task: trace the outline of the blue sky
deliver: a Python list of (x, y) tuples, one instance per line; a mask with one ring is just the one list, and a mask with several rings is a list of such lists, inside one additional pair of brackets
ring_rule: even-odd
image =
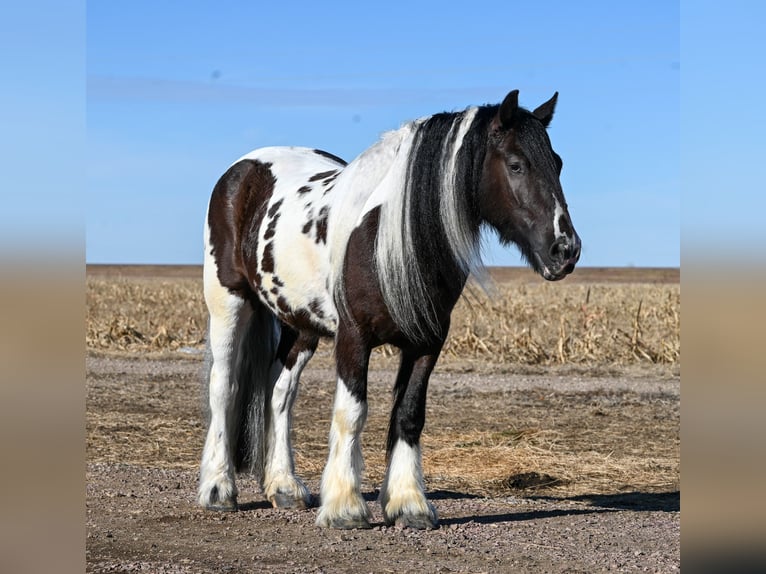
[[(323, 146), (349, 158), (375, 141), (379, 133), (415, 116), (499, 100), (512, 86), (522, 90), (522, 103), (532, 107), (558, 89), (562, 96), (550, 133), (565, 162), (563, 180), (572, 214), (585, 243), (584, 265), (678, 265), (679, 219), (684, 261), (715, 258), (750, 263), (764, 261), (764, 177), (763, 32), (766, 4), (757, 0), (683, 0), (679, 25), (675, 3), (644, 3), (624, 13), (626, 3), (578, 4), (578, 14), (567, 13), (567, 3), (547, 3), (534, 15), (526, 5), (483, 6), (481, 16), (464, 9), (457, 17), (431, 18), (427, 8), (390, 6), (385, 14), (359, 14), (360, 7), (348, 9), (355, 25), (341, 22), (346, 12), (335, 7), (332, 21), (315, 14), (254, 15), (228, 2), (206, 12), (194, 4), (32, 1), (4, 4), (0, 10), (0, 194), (0, 257), (65, 251), (69, 260), (128, 262), (199, 262), (203, 212), (212, 185), (230, 161), (258, 145), (280, 143)], [(490, 247), (491, 262), (515, 264), (515, 252)]]
[[(585, 244), (581, 265), (679, 266), (680, 257), (680, 87), (679, 4), (672, 2), (483, 2), (477, 11), (465, 3), (426, 2), (328, 3), (156, 2), (110, 0), (87, 2), (87, 107), (86, 258), (89, 263), (200, 263), (202, 258), (201, 233), (207, 200), (214, 183), (233, 160), (252, 149), (267, 145), (301, 145), (322, 148), (350, 160), (376, 141), (380, 134), (418, 116), (501, 100), (510, 89), (519, 88), (521, 105), (533, 108), (559, 91), (559, 104), (550, 132), (554, 146), (565, 162), (562, 180), (574, 222)], [(501, 249), (491, 237), (487, 244), (487, 261), (499, 265), (521, 264), (516, 249)]]

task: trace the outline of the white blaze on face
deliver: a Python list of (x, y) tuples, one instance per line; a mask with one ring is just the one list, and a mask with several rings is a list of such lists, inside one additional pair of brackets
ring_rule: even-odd
[(554, 235), (555, 239), (563, 238), (567, 238), (567, 235), (561, 231), (560, 224), (560, 220), (565, 214), (563, 209), (561, 205), (558, 200), (554, 198), (555, 202), (555, 207), (553, 221), (554, 231)]

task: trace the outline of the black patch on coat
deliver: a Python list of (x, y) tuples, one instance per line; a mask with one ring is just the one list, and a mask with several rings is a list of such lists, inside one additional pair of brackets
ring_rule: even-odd
[(276, 232), (276, 226), (278, 221), (280, 217), (280, 213), (276, 212), (270, 219), (265, 233), (264, 234), (264, 240), (269, 240), (275, 236)]
[(314, 175), (309, 178), (308, 182), (313, 182), (321, 180), (326, 178), (329, 176), (334, 175), (338, 173), (338, 170), (328, 170), (330, 171), (321, 172)]
[(283, 199), (280, 199), (274, 203), (269, 209), (267, 214), (269, 218), (273, 218), (277, 213), (281, 206), (283, 202)]
[(321, 243), (326, 244), (327, 236), (327, 229), (329, 213), (329, 206), (323, 206), (320, 210), (316, 222), (316, 239), (315, 241), (318, 245), (321, 241)]
[(287, 302), (286, 298), (283, 296), (279, 296), (277, 299), (276, 304), (281, 313), (288, 314), (291, 312), (291, 309)]
[(211, 254), (216, 262), (218, 279), (228, 290), (246, 298), (252, 295), (249, 286), (248, 277), (256, 273), (255, 256), (257, 252), (258, 230), (265, 215), (266, 207), (273, 193), (276, 180), (271, 170), (271, 164), (249, 159), (240, 161), (231, 166), (217, 182), (212, 193), (209, 205), (207, 222), (210, 229)]
[(324, 319), (325, 315), (322, 308), (321, 300), (317, 299), (313, 299), (309, 304), (309, 308), (312, 313), (320, 319)]
[(327, 158), (333, 161), (343, 165), (347, 165), (347, 162), (341, 158), (335, 155), (323, 150), (315, 149), (313, 151), (317, 154)]
[(273, 242), (269, 242), (264, 246), (264, 250), (261, 262), (261, 269), (266, 273), (273, 273), (274, 269)]

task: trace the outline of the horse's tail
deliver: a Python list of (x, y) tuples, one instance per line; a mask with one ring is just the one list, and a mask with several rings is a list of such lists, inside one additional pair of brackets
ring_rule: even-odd
[(238, 378), (240, 385), (236, 406), (237, 433), (234, 448), (236, 468), (238, 472), (253, 473), (260, 483), (263, 479), (270, 408), (270, 403), (274, 384), (279, 374), (275, 368), (276, 353), (279, 334), (279, 323), (267, 308), (257, 303), (250, 321), (242, 338), (239, 354), (238, 369)]
[[(267, 408), (271, 400), (273, 386), (279, 373), (275, 367), (277, 346), (279, 335), (279, 323), (267, 308), (259, 304), (254, 304), (252, 315), (240, 339), (235, 370), (239, 385), (232, 411), (229, 434), (235, 467), (237, 472), (253, 473), (259, 482), (263, 481), (270, 408)], [(210, 343), (208, 336), (205, 353), (204, 370), (206, 389), (209, 389), (210, 376), (213, 361)], [(210, 413), (207, 405), (208, 424)]]

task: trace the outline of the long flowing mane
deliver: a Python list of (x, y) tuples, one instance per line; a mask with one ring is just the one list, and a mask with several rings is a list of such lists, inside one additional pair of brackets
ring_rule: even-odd
[(382, 204), (376, 243), (375, 262), (380, 286), (390, 314), (404, 334), (416, 341), (425, 341), (445, 335), (437, 319), (439, 303), (434, 299), (434, 285), (444, 285), (459, 293), (469, 273), (483, 276), (480, 248), (479, 221), (474, 192), (477, 188), (485, 155), (488, 126), (498, 106), (486, 106), (453, 113), (437, 114), (415, 123), (409, 145), (401, 145), (399, 153), (407, 153), (396, 187)]

